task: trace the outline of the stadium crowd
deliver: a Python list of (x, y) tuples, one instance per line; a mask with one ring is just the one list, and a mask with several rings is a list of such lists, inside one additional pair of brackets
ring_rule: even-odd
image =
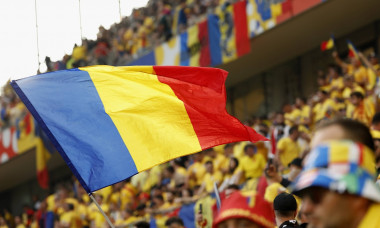
[(97, 35), (97, 40), (91, 40), (83, 39), (81, 45), (75, 45), (71, 55), (65, 55), (60, 61), (52, 62), (49, 57), (44, 58), (47, 66), (47, 71), (61, 70), (93, 65), (124, 65), (146, 54), (157, 46), (167, 41), (173, 36), (185, 31), (189, 27), (196, 24), (205, 19), (208, 13), (213, 13), (217, 7), (226, 4), (233, 4), (236, 0), (221, 1), (217, 0), (209, 0), (205, 1), (197, 0), (177, 0), (173, 1), (161, 0), (150, 0), (146, 7), (133, 10), (131, 16), (123, 18), (121, 22), (113, 25), (107, 30), (102, 26), (99, 27), (99, 31)]
[[(298, 97), (293, 104), (285, 104), (280, 112), (269, 113), (267, 117), (247, 119), (246, 124), (271, 140), (267, 142), (241, 142), (218, 146), (195, 154), (176, 159), (143, 172), (127, 180), (94, 192), (95, 199), (116, 227), (149, 227), (154, 225), (158, 227), (183, 227), (187, 225), (181, 210), (187, 205), (195, 204), (195, 217), (190, 216), (198, 227), (209, 227), (213, 224), (218, 227), (299, 227), (299, 225), (313, 227), (361, 227), (379, 227), (379, 212), (380, 192), (375, 184), (378, 173), (375, 167), (380, 169), (380, 109), (379, 105), (380, 87), (378, 83), (380, 75), (380, 66), (375, 55), (366, 56), (360, 52), (358, 58), (350, 57), (343, 61), (335, 50), (332, 55), (335, 61), (316, 76), (318, 91), (307, 98)], [(131, 16), (107, 30), (100, 26), (97, 41), (83, 40), (82, 46), (74, 46), (72, 54), (53, 64), (47, 56), (46, 61), (49, 71), (67, 69), (88, 65), (104, 64), (109, 65), (123, 65), (199, 21), (207, 13), (219, 5), (219, 1), (201, 1), (197, 0), (165, 1), (151, 0), (146, 8), (134, 10)], [(25, 205), (23, 214), (15, 215), (6, 210), (0, 213), (0, 228), (11, 227), (107, 227), (106, 220), (75, 178), (54, 187), (45, 199), (34, 199), (34, 205)], [(17, 120), (26, 110), (8, 84), (1, 95), (1, 128), (17, 124)], [(215, 184), (222, 202), (219, 210), (216, 205)], [(341, 166), (332, 166), (337, 158)], [(336, 140), (326, 144), (325, 140)], [(343, 164), (350, 164), (349, 169)]]

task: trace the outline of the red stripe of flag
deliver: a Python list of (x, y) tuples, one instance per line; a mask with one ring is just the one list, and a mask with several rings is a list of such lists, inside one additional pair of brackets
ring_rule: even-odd
[(209, 43), (208, 22), (206, 19), (205, 21), (198, 24), (198, 38), (200, 42), (201, 49), (200, 50), (200, 58), (199, 63), (201, 67), (210, 66), (211, 64), (210, 50)]
[(239, 57), (250, 52), (251, 47), (250, 46), (250, 42), (248, 32), (247, 18), (246, 9), (246, 1), (240, 1), (236, 3), (235, 3), (233, 8), (234, 10), (234, 17), (235, 31), (237, 54)]
[(226, 112), (226, 95), (224, 83), (227, 76), (227, 72), (223, 70), (212, 68), (181, 67), (167, 66), (153, 66), (154, 70), (160, 82), (169, 85), (176, 95), (184, 104), (187, 112), (199, 141), (202, 149), (206, 149), (216, 145), (239, 141), (253, 141), (251, 142), (269, 140), (257, 133), (252, 128), (243, 125), (240, 121)]

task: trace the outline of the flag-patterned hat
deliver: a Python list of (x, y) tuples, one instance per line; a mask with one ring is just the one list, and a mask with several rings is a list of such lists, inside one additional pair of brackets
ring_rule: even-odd
[(375, 173), (376, 175), (374, 152), (362, 144), (345, 140), (343, 141), (330, 141), (319, 145), (311, 151), (310, 155), (307, 158), (303, 170), (291, 186), (294, 194), (296, 194), (309, 187), (321, 187), (341, 193), (347, 192), (351, 194), (355, 194), (380, 203), (380, 189), (375, 183)]

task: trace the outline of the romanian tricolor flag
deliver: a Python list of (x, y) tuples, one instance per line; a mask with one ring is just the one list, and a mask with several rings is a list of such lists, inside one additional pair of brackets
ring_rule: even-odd
[(258, 141), (267, 139), (228, 114), (225, 108), (226, 103), (225, 80), (228, 72), (213, 68), (149, 66), (114, 67), (110, 66), (95, 66), (54, 72), (12, 81), (12, 86), (51, 140), (83, 187), (89, 193), (118, 182), (147, 169), (175, 158), (194, 153), (217, 145), (240, 141)]
[(333, 48), (334, 48), (335, 44), (334, 39), (335, 38), (331, 36), (329, 40), (325, 41), (322, 42), (320, 48), (321, 46), (321, 50), (324, 51), (329, 50)]
[(347, 40), (347, 44), (349, 49), (349, 53), (348, 55), (349, 57), (359, 59), (358, 53), (355, 47), (350, 40)]

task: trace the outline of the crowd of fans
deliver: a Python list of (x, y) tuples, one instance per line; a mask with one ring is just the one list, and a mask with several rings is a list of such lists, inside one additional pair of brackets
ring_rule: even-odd
[[(308, 221), (300, 205), (301, 199), (296, 196), (296, 209), (289, 202), (288, 196), (281, 200), (285, 205), (278, 205), (275, 200), (278, 194), (289, 192), (289, 185), (295, 181), (302, 169), (306, 155), (310, 154), (310, 149), (317, 147), (319, 142), (328, 139), (347, 139), (360, 142), (375, 151), (375, 155), (380, 159), (378, 146), (380, 141), (380, 113), (375, 114), (378, 109), (378, 87), (377, 82), (380, 75), (380, 69), (376, 58), (372, 56), (368, 58), (359, 52), (360, 59), (349, 58), (349, 63), (340, 59), (336, 52), (332, 52), (336, 63), (329, 65), (325, 71), (321, 71), (317, 77), (319, 90), (308, 99), (297, 98), (294, 104), (285, 104), (282, 112), (270, 113), (267, 118), (253, 118), (245, 123), (251, 125), (256, 131), (272, 140), (271, 142), (241, 142), (223, 145), (194, 154), (176, 159), (143, 172), (127, 180), (97, 191), (94, 195), (98, 203), (117, 227), (133, 226), (140, 227), (148, 226), (154, 217), (157, 227), (173, 224), (183, 226), (183, 222), (178, 216), (182, 207), (210, 196), (215, 197), (214, 182), (222, 198), (238, 192), (250, 192), (259, 196), (273, 209), (292, 207), (294, 223)], [(24, 206), (24, 213), (13, 216), (6, 210), (0, 218), (0, 227), (72, 227), (105, 227), (107, 222), (79, 183), (74, 180), (56, 186), (54, 193), (40, 201), (36, 200), (34, 205)], [(2, 119), (4, 124), (16, 113), (20, 102), (7, 85), (4, 91), (3, 102)], [(198, 226), (204, 227), (202, 221), (206, 219), (198, 215), (196, 218)], [(330, 119), (338, 119), (331, 124)], [(367, 127), (371, 127), (371, 135)], [(217, 216), (215, 221), (221, 220)]]
[(198, 23), (205, 19), (207, 14), (214, 12), (218, 6), (234, 3), (237, 0), (229, 0), (225, 1), (215, 0), (175, 0), (171, 1), (163, 0), (150, 0), (146, 7), (133, 10), (131, 16), (123, 18), (121, 22), (113, 25), (107, 30), (100, 25), (96, 41), (83, 39), (81, 45), (75, 45), (71, 55), (65, 55), (62, 60), (53, 63), (49, 57), (44, 58), (47, 66), (47, 71), (61, 70), (75, 68), (90, 65), (126, 65), (130, 62), (148, 53), (157, 46), (169, 40), (174, 36), (184, 31), (189, 27)]
[[(215, 212), (214, 223), (223, 227), (232, 227), (230, 219), (236, 218), (245, 219), (265, 227), (282, 227), (286, 223), (287, 227), (296, 227), (298, 223), (324, 224), (328, 220), (334, 225), (334, 219), (326, 218), (328, 211), (321, 210), (318, 218), (313, 216), (315, 212), (310, 206), (322, 201), (322, 194), (329, 195), (331, 186), (321, 184), (302, 187), (298, 177), (310, 169), (317, 170), (331, 166), (314, 164), (322, 149), (317, 145), (328, 139), (345, 139), (358, 142), (372, 150), (377, 163), (376, 168), (380, 168), (380, 120), (379, 105), (380, 87), (378, 83), (380, 75), (380, 66), (377, 58), (373, 55), (365, 56), (359, 52), (359, 58), (351, 57), (344, 61), (339, 58), (338, 53), (334, 51), (333, 56), (335, 62), (317, 74), (318, 91), (307, 98), (297, 97), (293, 104), (284, 105), (281, 112), (270, 113), (264, 118), (252, 118), (245, 123), (272, 141), (268, 142), (241, 142), (223, 145), (194, 154), (176, 159), (143, 172), (127, 180), (102, 189), (94, 193), (97, 202), (117, 227), (133, 226), (138, 227), (149, 227), (153, 217), (158, 227), (185, 227), (179, 215), (181, 208), (211, 196), (213, 200), (210, 205), (202, 205), (217, 211), (212, 205), (215, 201), (215, 185), (222, 199), (222, 204), (219, 212)], [(134, 10), (131, 16), (114, 25), (108, 30), (100, 27), (97, 41), (83, 40), (82, 46), (75, 46), (71, 56), (66, 56), (60, 61), (52, 63), (47, 56), (46, 61), (49, 71), (59, 70), (95, 64), (122, 65), (143, 54), (190, 26), (202, 20), (202, 16), (213, 11), (221, 3), (215, 0), (203, 1), (198, 0), (176, 1), (151, 0), (145, 8)], [(106, 220), (76, 179), (56, 185), (51, 195), (39, 200), (35, 198), (34, 205), (25, 205), (23, 214), (13, 215), (7, 210), (0, 214), (0, 227), (107, 227)], [(25, 110), (17, 97), (9, 86), (5, 86), (1, 101), (1, 128), (15, 124)], [(195, 224), (200, 227), (211, 226), (201, 209), (196, 208)], [(223, 212), (244, 207), (250, 208), (248, 216), (223, 216)], [(373, 202), (378, 198), (349, 190), (337, 193), (359, 196), (364, 206), (363, 198)], [(337, 146), (328, 145), (334, 155), (339, 148), (345, 147), (336, 142)], [(255, 203), (249, 206), (244, 194), (248, 192)], [(295, 197), (289, 193), (292, 188), (300, 197)], [(350, 212), (349, 208), (338, 208), (346, 213)], [(352, 217), (342, 215), (341, 221)], [(236, 222), (238, 226), (244, 225), (241, 220)], [(356, 147), (352, 142), (348, 147)], [(320, 158), (328, 162), (330, 158)], [(371, 128), (370, 136), (367, 126)], [(355, 165), (363, 165), (358, 161)], [(262, 219), (255, 219), (260, 215)]]

